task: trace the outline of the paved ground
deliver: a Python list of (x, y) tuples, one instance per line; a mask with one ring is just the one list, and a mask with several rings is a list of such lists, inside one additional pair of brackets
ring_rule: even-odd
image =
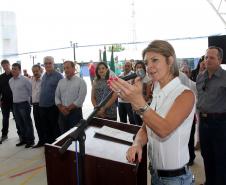
[[(10, 128), (9, 137), (0, 147), (0, 185), (47, 185), (46, 174), (44, 154), (44, 148), (36, 149), (26, 149), (23, 147), (16, 147), (15, 145), (18, 141), (18, 137), (16, 133), (15, 122), (11, 116), (10, 123)], [(204, 179), (203, 164), (202, 159), (199, 152), (197, 152), (197, 157), (196, 157), (194, 165), (192, 166), (192, 170), (195, 175), (196, 180), (196, 184), (203, 183)], [(84, 104), (84, 117), (87, 117), (92, 111), (90, 92), (91, 89), (90, 86), (89, 78), (85, 78), (88, 85), (88, 92), (87, 97)], [(37, 134), (35, 130), (36, 139), (37, 138)], [(1, 113), (0, 115), (0, 121), (1, 119)], [(1, 122), (0, 127), (1, 129)]]

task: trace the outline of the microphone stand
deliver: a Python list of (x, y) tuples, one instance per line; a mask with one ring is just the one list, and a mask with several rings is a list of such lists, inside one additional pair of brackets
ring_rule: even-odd
[(86, 120), (82, 119), (80, 120), (78, 124), (78, 128), (75, 131), (68, 135), (69, 138), (68, 138), (59, 150), (60, 154), (64, 154), (69, 146), (71, 145), (73, 141), (78, 141), (79, 143), (79, 161), (75, 161), (78, 162), (79, 172), (79, 185), (84, 185), (85, 179), (84, 170), (84, 166), (85, 148), (85, 141), (86, 137), (85, 132), (86, 127), (88, 126), (93, 118), (103, 105), (105, 105), (109, 100), (112, 97), (113, 91), (111, 91), (102, 102), (101, 102), (95, 107), (93, 111), (88, 117)]

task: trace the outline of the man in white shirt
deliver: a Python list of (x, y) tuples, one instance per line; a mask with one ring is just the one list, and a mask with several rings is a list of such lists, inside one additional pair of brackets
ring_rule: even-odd
[(67, 131), (71, 128), (75, 126), (83, 117), (82, 110), (82, 106), (86, 96), (87, 92), (87, 87), (85, 81), (81, 78), (77, 77), (75, 73), (75, 64), (71, 61), (65, 61), (64, 64), (65, 78), (60, 80), (57, 87), (55, 94), (55, 103), (57, 106), (60, 112), (59, 117), (59, 123), (61, 134), (65, 133)]
[(36, 64), (32, 68), (33, 76), (31, 81), (32, 83), (32, 99), (33, 111), (33, 115), (37, 132), (38, 134), (39, 140), (37, 144), (32, 148), (36, 148), (41, 147), (44, 145), (45, 141), (45, 137), (44, 126), (42, 125), (40, 113), (39, 101), (40, 97), (41, 81), (41, 75), (42, 69), (41, 71), (41, 66)]

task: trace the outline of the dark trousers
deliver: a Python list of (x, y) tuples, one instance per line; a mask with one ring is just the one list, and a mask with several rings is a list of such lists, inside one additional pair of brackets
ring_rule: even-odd
[(33, 106), (33, 113), (35, 124), (36, 129), (38, 134), (39, 139), (39, 143), (44, 144), (45, 142), (45, 130), (43, 125), (42, 125), (40, 113), (40, 108), (38, 103), (34, 103)]
[(40, 111), (41, 121), (45, 131), (46, 141), (44, 142), (49, 143), (53, 143), (55, 140), (60, 134), (60, 132), (58, 124), (58, 114), (59, 116), (58, 108), (54, 105), (55, 106), (47, 107), (40, 107)]
[(127, 123), (127, 116), (128, 114), (130, 124), (135, 124), (135, 121), (134, 120), (132, 107), (130, 103), (124, 103), (118, 102), (119, 113), (120, 121), (126, 123)]
[(189, 142), (188, 145), (189, 149), (190, 159), (189, 161), (194, 161), (195, 157), (196, 157), (195, 153), (195, 149), (194, 145), (195, 137), (196, 123), (196, 119), (194, 116), (194, 118), (191, 129)]
[(67, 116), (63, 115), (60, 111), (59, 116), (59, 125), (61, 134), (65, 133), (66, 132), (72, 128), (82, 119), (83, 119), (82, 108), (77, 108), (70, 112), (70, 114), (66, 115)]
[(206, 185), (226, 185), (226, 116), (221, 117), (205, 118), (201, 116), (200, 117), (200, 122), (199, 131), (201, 152), (202, 158), (203, 156), (205, 170), (206, 180)]
[(10, 111), (12, 111), (12, 104), (10, 105), (3, 105), (1, 106), (2, 114), (2, 131), (1, 129), (2, 133), (2, 136), (6, 136), (8, 135), (9, 121)]
[(15, 116), (15, 121), (17, 126), (19, 130), (19, 135), (22, 141), (23, 141), (27, 143), (33, 143), (34, 141), (34, 133), (32, 121), (30, 114), (31, 112), (31, 107), (29, 103), (27, 102), (23, 102), (19, 103), (13, 103), (13, 109)]

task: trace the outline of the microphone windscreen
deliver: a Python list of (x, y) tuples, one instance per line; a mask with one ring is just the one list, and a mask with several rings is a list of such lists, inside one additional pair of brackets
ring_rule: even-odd
[(146, 76), (145, 71), (141, 68), (142, 69), (138, 69), (136, 73), (137, 75), (138, 76), (142, 79)]

